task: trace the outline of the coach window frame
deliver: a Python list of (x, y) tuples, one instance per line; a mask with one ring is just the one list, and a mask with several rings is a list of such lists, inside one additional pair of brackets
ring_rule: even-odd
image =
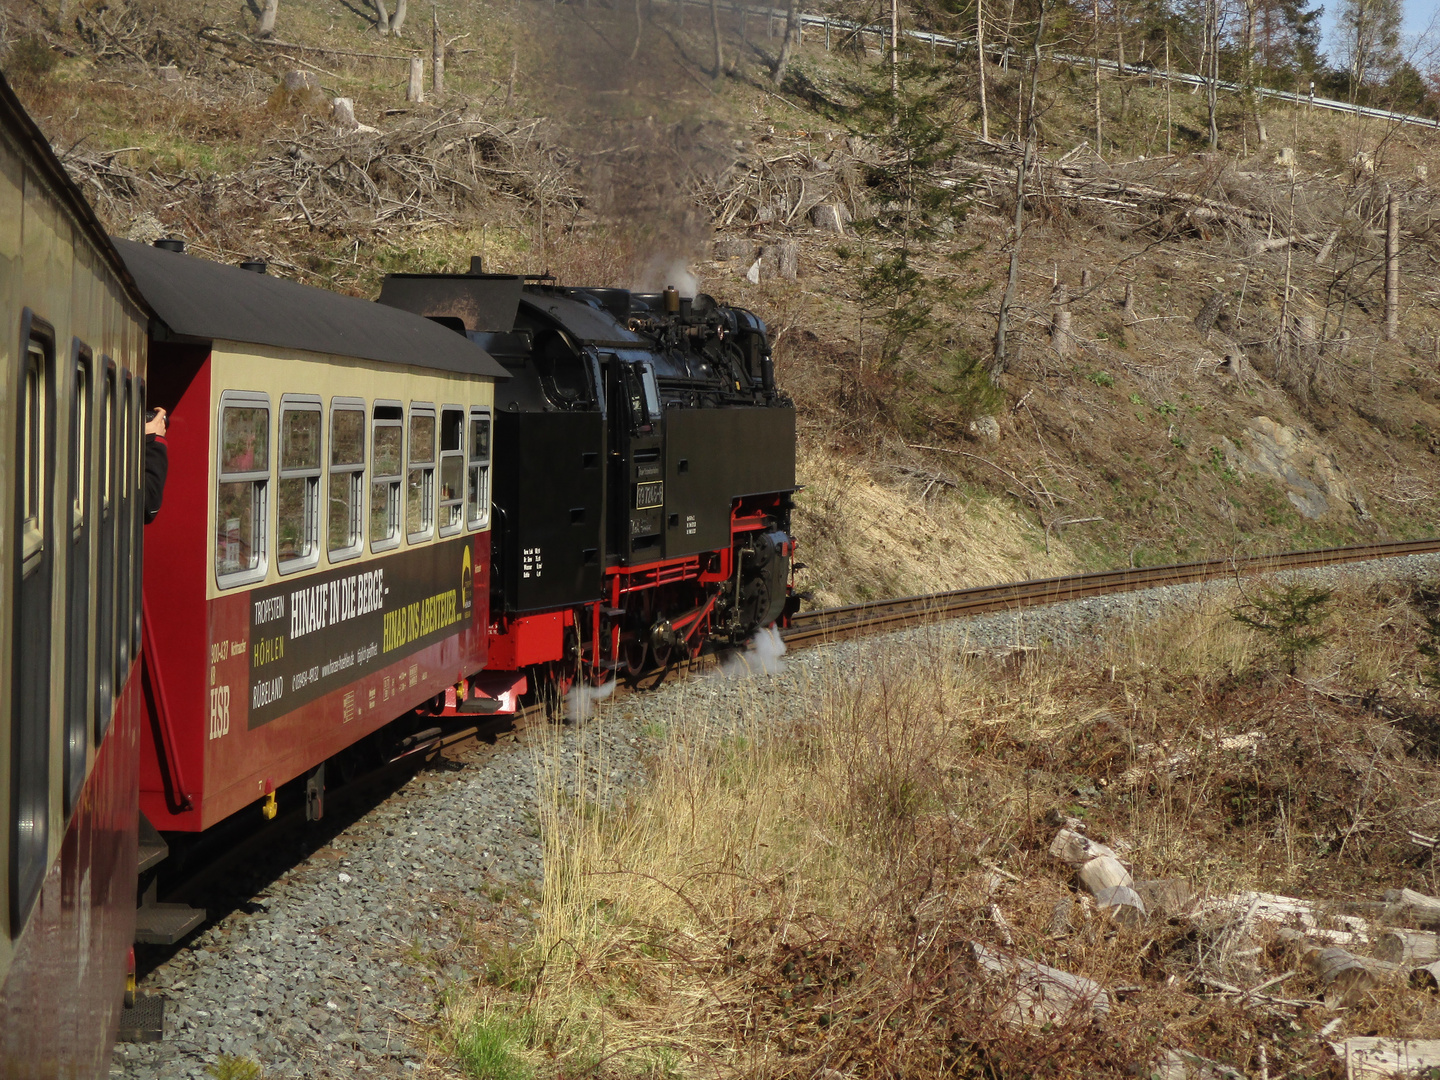
[(94, 548), (94, 519), (90, 503), (93, 493), (94, 413), (93, 404), (95, 360), (91, 348), (77, 338), (71, 339), (70, 456), (67, 484), (70, 498), (70, 517), (66, 548), (68, 565), (66, 579), (67, 646), (64, 677), (63, 793), (65, 815), (73, 813), (84, 785), (90, 745), (91, 721), (90, 697), (94, 684), (91, 660), (91, 558)]
[(15, 454), (17, 489), (14, 528), (20, 542), (20, 559), (14, 563), (13, 635), (11, 639), (12, 689), (8, 839), (8, 901), (11, 936), (18, 936), (38, 898), (48, 865), (51, 791), (51, 669), (54, 621), (52, 608), (55, 582), (54, 503), (56, 340), (54, 329), (26, 308), (21, 321), (19, 378)]
[[(325, 455), (325, 413), (322, 399), (316, 394), (285, 394), (281, 397), (277, 430), (277, 478), (275, 498), (275, 542), (277, 571), (283, 575), (315, 568), (319, 563), (321, 547), (320, 524), (320, 491)], [(303, 531), (309, 546), (308, 553), (289, 559), (284, 558), (281, 549), (282, 538), (283, 488), (287, 481), (302, 482), (301, 512), (303, 516)], [(310, 414), (315, 417), (316, 429), (313, 465), (286, 465), (286, 419), (297, 414)]]
[(131, 545), (132, 588), (129, 620), (131, 637), (131, 657), (138, 659), (141, 653), (143, 630), (143, 532), (145, 523), (146, 449), (147, 436), (145, 430), (148, 395), (146, 378), (136, 375), (135, 380), (135, 396), (133, 409), (134, 435), (132, 454), (133, 482), (132, 486)]
[[(469, 412), (465, 434), (466, 477), (465, 523), (469, 531), (481, 531), (489, 526), (491, 511), (491, 469), (492, 447), (494, 433), (492, 412), (490, 408), (472, 407)], [(475, 426), (478, 421), (483, 421), (486, 426), (485, 451), (483, 455), (476, 453)], [(482, 473), (477, 479), (476, 470)]]
[[(221, 394), (216, 413), (216, 450), (215, 525), (220, 523), (220, 489), (225, 484), (249, 484), (251, 488), (252, 549), (255, 553), (253, 566), (224, 573), (220, 568), (220, 535), (212, 528), (212, 539), (215, 545), (213, 562), (218, 588), (226, 589), (262, 581), (267, 577), (270, 551), (269, 518), (270, 482), (272, 474), (270, 447), (273, 441), (274, 411), (269, 393), (259, 391), (225, 390)], [(226, 471), (224, 467), (224, 416), (227, 408), (246, 409), (263, 409), (266, 414), (265, 468), (259, 469)]]
[[(365, 541), (367, 508), (365, 477), (368, 458), (366, 446), (369, 414), (365, 399), (351, 396), (335, 396), (330, 399), (325, 527), (327, 560), (332, 564), (353, 560), (363, 553)], [(360, 417), (359, 461), (336, 461), (338, 450), (335, 428), (337, 417), (343, 413), (358, 413)], [(336, 545), (331, 531), (335, 486), (338, 482), (348, 483), (350, 494), (350, 532), (348, 544)]]
[(102, 355), (96, 446), (99, 456), (96, 524), (99, 530), (96, 570), (96, 639), (93, 657), (95, 694), (94, 722), (97, 742), (106, 734), (112, 719), (117, 692), (117, 672), (114, 665), (113, 646), (116, 629), (115, 584), (117, 573), (115, 537), (118, 516), (116, 447), (119, 367), (110, 355)]
[(135, 497), (138, 456), (136, 422), (138, 397), (134, 372), (127, 367), (119, 371), (118, 391), (120, 403), (117, 414), (119, 453), (117, 461), (118, 487), (118, 504), (116, 522), (116, 583), (114, 658), (117, 686), (123, 682), (133, 657), (130, 621), (132, 608), (140, 586), (133, 572), (134, 549), (138, 539), (134, 522), (140, 500)]
[[(418, 544), (427, 542), (434, 538), (436, 522), (435, 487), (436, 447), (438, 432), (438, 416), (433, 403), (412, 401), (407, 414), (406, 435), (406, 457), (405, 536), (408, 544)], [(427, 418), (432, 422), (427, 458), (416, 458), (415, 453), (415, 421)], [(416, 498), (413, 476), (420, 475), (421, 484), (418, 499), (420, 505), (421, 529), (410, 530), (411, 500)]]
[[(466, 409), (461, 405), (443, 404), (440, 409), (437, 430), (438, 451), (436, 513), (437, 532), (440, 537), (454, 536), (466, 528), (466, 500), (468, 479), (466, 438), (468, 433)], [(446, 477), (447, 467), (459, 467), (454, 488), (447, 488)], [(448, 423), (455, 423), (453, 447), (447, 448)], [(452, 489), (453, 495), (447, 498), (445, 492)]]
[[(370, 429), (372, 466), (368, 510), (371, 524), (370, 545), (372, 553), (391, 550), (401, 545), (404, 528), (405, 442), (405, 409), (401, 400), (377, 399), (373, 403)], [(395, 472), (379, 473), (378, 434), (381, 429), (393, 429), (398, 433), (399, 443), (396, 453)], [(385, 512), (389, 529), (386, 535), (377, 537), (374, 528), (376, 490), (385, 487)]]

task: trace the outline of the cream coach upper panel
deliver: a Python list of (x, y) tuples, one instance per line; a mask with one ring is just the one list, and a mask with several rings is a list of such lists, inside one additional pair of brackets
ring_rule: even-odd
[[(265, 395), (269, 401), (270, 456), (269, 469), (272, 478), (278, 475), (277, 445), (280, 403), (284, 395), (318, 396), (326, 421), (322, 425), (322, 464), (329, 462), (329, 412), (333, 399), (365, 401), (367, 425), (376, 402), (432, 405), (437, 411), (448, 405), (493, 409), (494, 385), (491, 379), (423, 368), (414, 368), (341, 356), (216, 340), (211, 351), (210, 412), (206, 422), (211, 434), (208, 451), (207, 515), (213, 514), (219, 464), (216, 445), (221, 401), (226, 392)], [(241, 588), (255, 588), (304, 575), (304, 571), (282, 575), (272, 550), (263, 577), (221, 589), (215, 579), (215, 529), (207, 528), (207, 597), (214, 598)], [(351, 564), (388, 557), (395, 549), (373, 553), (367, 541), (358, 554), (345, 560)], [(323, 543), (317, 570), (329, 568)], [(273, 497), (265, 511), (272, 524), (275, 510)], [(366, 455), (367, 481), (374, 464)]]

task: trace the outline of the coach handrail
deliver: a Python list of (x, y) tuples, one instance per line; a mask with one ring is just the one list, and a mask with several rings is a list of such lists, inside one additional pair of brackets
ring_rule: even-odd
[(155, 715), (159, 728), (161, 749), (174, 791), (178, 811), (193, 809), (193, 803), (184, 780), (183, 770), (180, 762), (164, 682), (160, 675), (158, 664), (154, 657), (154, 640), (149, 612), (148, 598), (142, 598), (142, 654), (143, 672), (148, 678), (155, 707)]

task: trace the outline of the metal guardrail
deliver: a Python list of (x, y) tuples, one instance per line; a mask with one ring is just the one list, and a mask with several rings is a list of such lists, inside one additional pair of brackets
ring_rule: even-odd
[[(1257, 86), (1252, 89), (1258, 95), (1279, 101), (1353, 114), (1395, 123), (1403, 123), (1440, 129), (1440, 120), (1266, 87)], [(1149, 66), (1123, 65), (1116, 61), (1101, 58), (1098, 63), (1101, 69), (1123, 75), (1166, 80), (1188, 86), (1203, 87), (1210, 83), (1206, 78), (1189, 73), (1160, 70)], [(798, 21), (804, 26), (824, 27), (827, 37), (832, 28), (856, 34), (875, 34), (884, 43), (891, 31), (882, 24), (866, 24), (826, 15), (798, 13)], [(958, 52), (976, 47), (974, 38), (956, 38), (931, 31), (910, 29), (901, 31), (901, 36), (930, 45), (932, 49), (945, 48)], [(729, 0), (719, 0), (717, 6), (721, 9), (752, 14), (783, 22), (788, 13), (782, 9), (747, 5)], [(1051, 51), (1048, 59), (1079, 67), (1094, 67), (1096, 58)], [(1216, 80), (1216, 89), (1231, 93), (1243, 93), (1246, 87), (1232, 82)], [(674, 0), (679, 5), (709, 7), (711, 0)], [(1007, 58), (1007, 51), (988, 45), (985, 52), (1002, 60)]]

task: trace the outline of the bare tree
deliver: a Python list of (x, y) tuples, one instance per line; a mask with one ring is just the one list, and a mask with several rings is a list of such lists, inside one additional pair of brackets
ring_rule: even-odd
[(984, 141), (989, 141), (988, 118), (988, 108), (986, 84), (984, 35), (984, 13), (983, 0), (977, 0), (976, 23), (977, 66), (979, 82), (979, 95), (981, 115), (981, 136)]
[(637, 59), (641, 48), (643, 23), (642, 16), (642, 0), (635, 0), (634, 10), (635, 16), (635, 39), (629, 59), (633, 61)]
[(1046, 20), (1052, 0), (1040, 0), (1038, 23), (1035, 32), (1029, 75), (1028, 100), (1021, 103), (1025, 110), (1024, 123), (1025, 139), (1022, 160), (1017, 166), (1015, 188), (1014, 233), (1006, 288), (1001, 301), (998, 315), (993, 358), (990, 371), (992, 378), (997, 378), (1004, 373), (1008, 364), (1007, 338), (1009, 314), (1017, 293), (1024, 224), (1025, 179), (1035, 157), (1038, 138), (1036, 114), (1041, 48)]
[(796, 0), (787, 0), (785, 29), (779, 54), (771, 74), (772, 82), (777, 86), (782, 83), (787, 66), (790, 61), (795, 41), (798, 34), (799, 23)]
[(395, 7), (395, 11), (390, 23), (390, 30), (392, 35), (397, 37), (401, 35), (401, 30), (406, 18), (408, 0), (396, 0)]
[(891, 93), (898, 95), (899, 89), (899, 74), (898, 69), (899, 51), (898, 47), (899, 27), (899, 21), (898, 0), (890, 0), (891, 40), (890, 56), (891, 82)]
[(1093, 0), (1094, 33), (1093, 38), (1093, 70), (1095, 133), (1095, 152), (1103, 156), (1101, 93), (1100, 57), (1100, 11), (1099, 0)]
[(1372, 73), (1389, 70), (1399, 59), (1399, 34), (1402, 16), (1400, 0), (1343, 0), (1339, 14), (1339, 56), (1350, 74), (1350, 100), (1354, 103), (1358, 89)]
[(1220, 0), (1205, 0), (1204, 19), (1204, 45), (1202, 50), (1204, 74), (1207, 92), (1207, 107), (1209, 131), (1209, 146), (1212, 151), (1218, 149), (1218, 128), (1217, 124), (1218, 106), (1220, 11)]
[(273, 37), (276, 21), (278, 4), (278, 0), (264, 0), (256, 36), (263, 38)]
[(444, 93), (445, 62), (445, 55), (446, 43), (442, 35), (438, 20), (437, 4), (432, 3), (432, 91), (438, 97)]
[(382, 36), (388, 35), (390, 31), (390, 17), (385, 4), (384, 0), (373, 0), (373, 4), (376, 12), (377, 28)]

